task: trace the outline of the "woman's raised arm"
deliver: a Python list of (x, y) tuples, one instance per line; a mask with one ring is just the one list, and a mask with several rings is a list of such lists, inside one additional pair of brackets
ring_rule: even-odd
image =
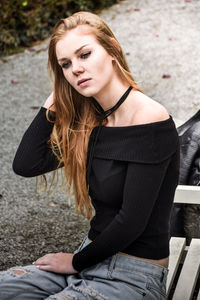
[(45, 102), (43, 107), (41, 107), (39, 111), (25, 132), (23, 136), (14, 158), (13, 165), (13, 169), (15, 173), (21, 176), (28, 177), (32, 177), (40, 175), (56, 169), (58, 165), (58, 160), (47, 143), (50, 137), (53, 127), (54, 123), (47, 120), (46, 115), (47, 107), (55, 111), (53, 105), (53, 91)]

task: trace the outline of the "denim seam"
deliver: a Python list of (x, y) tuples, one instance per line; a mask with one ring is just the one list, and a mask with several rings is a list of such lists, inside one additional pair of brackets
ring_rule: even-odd
[(114, 268), (115, 263), (117, 258), (117, 254), (116, 254), (112, 256), (110, 263), (108, 267), (108, 271), (107, 274), (108, 278), (112, 279), (112, 272)]

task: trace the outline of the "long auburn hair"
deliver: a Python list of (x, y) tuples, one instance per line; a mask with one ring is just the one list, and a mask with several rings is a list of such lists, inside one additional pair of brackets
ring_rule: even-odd
[[(134, 89), (142, 92), (136, 83), (130, 71), (122, 49), (117, 47), (111, 40), (112, 37), (117, 41), (113, 33), (103, 20), (98, 15), (85, 11), (80, 11), (64, 19), (59, 20), (55, 26), (52, 34), (50, 40), (48, 52), (48, 68), (50, 72), (50, 76), (53, 77), (54, 85), (54, 95), (53, 102), (56, 113), (52, 133), (50, 137), (49, 144), (52, 150), (57, 157), (59, 162), (58, 167), (63, 165), (62, 172), (62, 185), (66, 190), (69, 196), (69, 200), (68, 204), (70, 205), (70, 198), (72, 194), (75, 199), (75, 210), (78, 215), (80, 213), (90, 219), (93, 217), (93, 209), (86, 182), (86, 166), (88, 146), (90, 135), (94, 127), (98, 125), (99, 117), (99, 112), (97, 108), (94, 104), (94, 97), (85, 97), (77, 92), (68, 82), (65, 78), (61, 67), (58, 63), (56, 55), (56, 43), (63, 38), (67, 31), (75, 28), (80, 25), (88, 25), (99, 43), (109, 54), (115, 57), (117, 69), (122, 79), (123, 80), (133, 86)], [(50, 108), (47, 111), (47, 120), (51, 120), (51, 113)], [(53, 182), (55, 178), (55, 172), (52, 181)], [(103, 125), (107, 123), (105, 119)]]

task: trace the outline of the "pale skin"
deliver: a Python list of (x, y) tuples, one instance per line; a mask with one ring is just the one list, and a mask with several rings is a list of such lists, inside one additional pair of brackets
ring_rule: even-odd
[[(105, 111), (115, 105), (121, 95), (126, 91), (129, 86), (127, 82), (122, 81), (117, 71), (115, 63), (115, 58), (109, 55), (102, 46), (98, 43), (93, 34), (88, 32), (88, 25), (83, 25), (69, 31), (62, 39), (57, 42), (56, 49), (56, 54), (58, 62), (62, 68), (65, 78), (78, 92), (86, 97), (94, 97)], [(113, 114), (108, 117), (108, 122), (105, 126), (123, 126), (136, 125), (160, 121), (168, 119), (169, 115), (166, 109), (160, 104), (154, 100), (140, 92), (132, 89), (127, 98)], [(49, 253), (33, 262), (39, 269), (58, 273), (73, 274), (78, 272), (72, 266), (73, 253), (64, 253)], [(53, 104), (53, 91), (45, 102), (43, 106), (55, 111)], [(152, 260), (139, 258), (168, 267), (168, 257), (160, 260)], [(87, 84), (83, 86), (77, 85), (77, 81), (84, 78), (90, 78)], [(115, 39), (111, 39), (115, 46), (119, 48), (118, 44)], [(81, 47), (83, 48), (78, 52), (74, 52)]]

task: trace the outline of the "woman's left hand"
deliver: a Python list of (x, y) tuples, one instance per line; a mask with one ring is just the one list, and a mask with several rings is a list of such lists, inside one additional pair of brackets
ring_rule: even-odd
[(62, 253), (53, 253), (47, 254), (33, 262), (34, 265), (38, 267), (38, 269), (42, 270), (49, 271), (57, 273), (68, 274), (74, 274), (78, 272), (73, 268), (72, 264), (72, 260), (74, 255), (73, 253), (64, 253), (60, 252)]

